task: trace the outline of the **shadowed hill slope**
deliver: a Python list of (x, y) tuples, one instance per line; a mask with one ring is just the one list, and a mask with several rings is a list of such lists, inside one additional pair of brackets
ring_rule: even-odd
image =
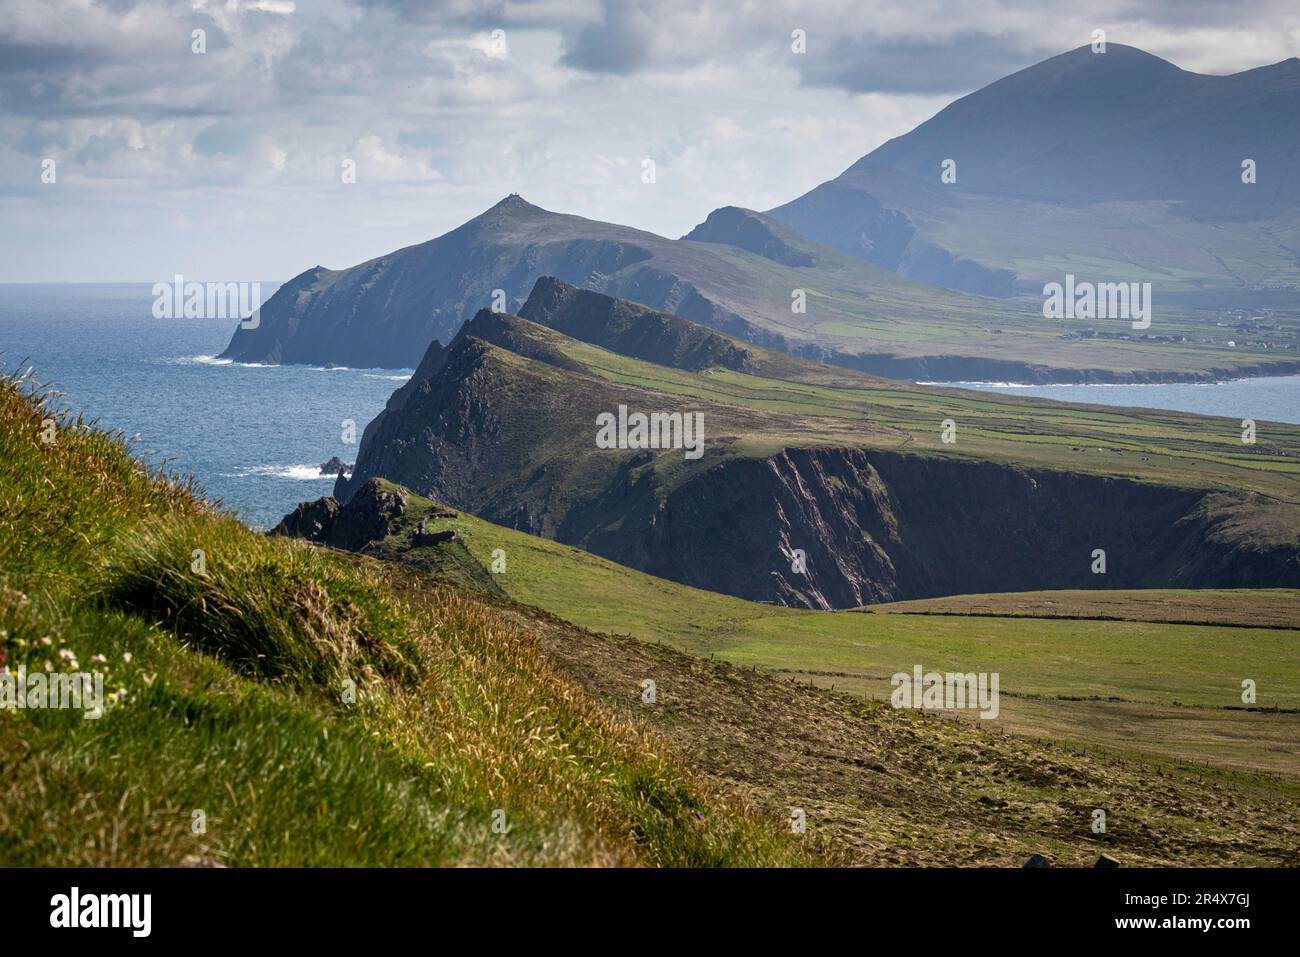
[[(1300, 232), (1300, 177), (1294, 160), (1300, 147), (1300, 58), (1227, 76), (1196, 75), (1133, 47), (1111, 43), (1099, 54), (1087, 46), (1056, 56), (964, 96), (909, 133), (886, 142), (839, 176), (769, 214), (808, 237), (895, 272), (952, 288), (1000, 296), (1061, 279), (1067, 270), (1091, 281), (1149, 280), (1163, 294), (1232, 289), (1241, 308), (1267, 304), (1258, 289), (1300, 291), (1300, 272), (1294, 252)], [(1253, 160), (1256, 182), (1243, 183), (1243, 162)]]

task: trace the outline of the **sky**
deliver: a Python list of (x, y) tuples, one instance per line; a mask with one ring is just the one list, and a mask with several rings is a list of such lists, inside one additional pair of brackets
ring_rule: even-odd
[[(283, 280), (317, 264), (341, 268), (441, 235), (515, 192), (541, 207), (680, 237), (720, 205), (770, 209), (835, 176), (889, 138), (903, 134), (961, 95), (1050, 56), (1090, 43), (1096, 29), (1198, 73), (1231, 73), (1300, 55), (1300, 4), (1292, 0), (1083, 0), (1013, 2), (878, 0), (522, 0), (515, 2), (364, 0), (0, 0), (0, 282), (159, 281), (175, 276), (212, 281)], [(654, 182), (645, 182), (646, 160), (654, 162)]]

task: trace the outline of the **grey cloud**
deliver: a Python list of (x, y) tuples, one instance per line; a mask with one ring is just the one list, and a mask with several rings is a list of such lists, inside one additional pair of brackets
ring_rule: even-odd
[(107, 58), (100, 51), (79, 49), (66, 45), (40, 44), (4, 41), (0, 38), (0, 73), (33, 75), (52, 68), (64, 69), (91, 62), (106, 62)]
[(943, 40), (920, 37), (835, 37), (827, 49), (819, 49), (817, 36), (809, 36), (807, 53), (795, 57), (803, 85), (837, 87), (852, 93), (884, 93), (935, 94), (968, 92), (1062, 51), (1048, 48), (1025, 50), (1015, 42), (1002, 37), (971, 32)]
[(220, 121), (201, 130), (193, 141), (193, 147), (196, 153), (209, 156), (224, 154), (231, 155), (242, 153), (254, 144), (257, 134), (255, 129), (243, 123)]
[(553, 28), (578, 25), (591, 18), (590, 12), (597, 4), (576, 3), (571, 0), (358, 0), (359, 7), (368, 11), (384, 11), (407, 23), (432, 24), (480, 30), (511, 26), (523, 28)]
[(562, 61), (567, 66), (593, 73), (628, 74), (637, 72), (649, 64), (650, 39), (659, 27), (641, 8), (630, 3), (614, 3), (607, 6), (601, 22), (587, 25), (566, 41)]
[(102, 163), (111, 159), (115, 153), (129, 149), (128, 139), (123, 135), (105, 136), (91, 135), (81, 149), (76, 153), (76, 162), (83, 164)]
[[(50, 226), (43, 239), (10, 230), (0, 247), (46, 257), (43, 275), (119, 278), (166, 270), (167, 258), (186, 244), (225, 273), (265, 259), (287, 275), (316, 260), (342, 266), (391, 247), (394, 238), (414, 242), (466, 220), (514, 188), (543, 205), (678, 235), (719, 204), (774, 205), (838, 173), (884, 139), (923, 121), (953, 96), (1087, 41), (1093, 11), (1116, 43), (1181, 43), (1169, 58), (1240, 69), (1237, 36), (1273, 53), (1300, 23), (1295, 0), (1263, 0), (1249, 11), (1199, 0), (1091, 0), (1082, 15), (1075, 0), (940, 0), (944, 16), (926, 16), (934, 0), (597, 0), (476, 1), (472, 0), (299, 0), (292, 15), (233, 11), (221, 0), (195, 11), (189, 0), (115, 0), (82, 9), (80, 0), (0, 0), (0, 190), (31, 197), (5, 211)], [(139, 215), (141, 184), (157, 190), (157, 261), (121, 243), (117, 215)], [(215, 201), (249, 225), (241, 242), (220, 244), (188, 233), (178, 214), (200, 223)], [(355, 187), (339, 184), (338, 157), (363, 143), (392, 168), (388, 179), (363, 171)], [(507, 30), (510, 56), (491, 60), (473, 42), (497, 26)], [(636, 170), (641, 156), (655, 156), (663, 179), (656, 191), (642, 188)], [(50, 154), (61, 159), (59, 187), (39, 184), (39, 159)], [(64, 234), (73, 229), (91, 254), (66, 266)], [(190, 30), (208, 30), (208, 55), (190, 54)], [(790, 53), (790, 30), (808, 30), (808, 54)], [(286, 227), (299, 230), (303, 246), (268, 239)], [(844, 92), (882, 94), (850, 105)], [(47, 28), (51, 8), (68, 22)], [(436, 184), (418, 174), (424, 168), (441, 174)], [(706, 68), (683, 84), (683, 70)]]

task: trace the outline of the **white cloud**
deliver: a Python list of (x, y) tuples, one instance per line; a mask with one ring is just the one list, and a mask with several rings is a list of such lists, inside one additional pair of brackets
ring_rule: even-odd
[[(864, 16), (860, 0), (735, 2), (687, 0), (511, 0), (486, 6), (475, 1), (321, 0), (311, 2), (5, 0), (0, 10), (0, 203), (8, 228), (0, 233), (0, 279), (145, 279), (174, 272), (286, 278), (317, 262), (340, 267), (447, 231), (516, 189), (538, 205), (677, 236), (727, 203), (763, 209), (792, 199), (938, 111), (959, 92), (1040, 58), (1087, 42), (1093, 27), (1194, 70), (1225, 73), (1291, 57), (1300, 41), (1300, 8), (1288, 0), (1260, 2), (1244, 21), (1231, 5), (1181, 0), (1137, 5), (1121, 0), (1029, 2), (881, 0)], [(59, 184), (42, 187), (38, 164), (47, 155), (59, 159)], [(338, 167), (344, 155), (357, 159), (358, 183), (342, 187)], [(796, 26), (808, 32), (808, 54), (791, 54), (788, 37)], [(208, 53), (190, 53), (190, 32), (208, 30)], [(641, 183), (641, 160), (657, 162), (658, 183)]]

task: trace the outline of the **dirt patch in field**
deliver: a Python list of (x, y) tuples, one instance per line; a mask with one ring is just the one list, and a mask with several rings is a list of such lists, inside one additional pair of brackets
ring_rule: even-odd
[(1052, 618), (1218, 625), (1248, 628), (1300, 628), (1300, 589), (1170, 590), (1095, 589), (949, 596), (864, 606), (856, 611), (880, 614), (901, 614)]

